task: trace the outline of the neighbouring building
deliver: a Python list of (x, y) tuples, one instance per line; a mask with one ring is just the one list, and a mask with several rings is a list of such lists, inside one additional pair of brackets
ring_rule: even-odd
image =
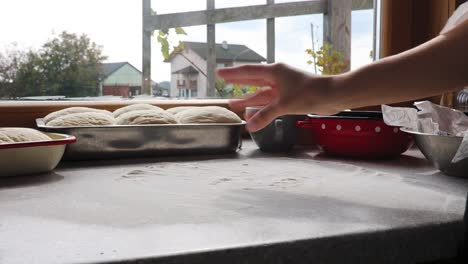
[[(141, 94), (142, 90), (142, 72), (128, 62), (118, 62), (114, 63), (102, 63), (102, 74), (100, 84), (101, 95), (108, 95), (119, 96), (126, 98), (137, 96)], [(170, 90), (153, 82), (152, 83), (153, 96), (168, 96)]]
[[(180, 52), (171, 54), (170, 58), (165, 61), (171, 63), (171, 77), (170, 96), (182, 98), (205, 98), (207, 95), (207, 81), (206, 72), (207, 44), (198, 42), (184, 42), (184, 49)], [(266, 59), (245, 45), (231, 44), (224, 42), (221, 44), (216, 44), (216, 62), (218, 68), (244, 64), (258, 64), (266, 61)]]

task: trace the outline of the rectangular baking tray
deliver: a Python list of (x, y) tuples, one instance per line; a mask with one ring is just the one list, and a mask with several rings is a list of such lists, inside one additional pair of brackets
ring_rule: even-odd
[(242, 145), (241, 131), (246, 122), (233, 124), (169, 124), (147, 125), (125, 125), (74, 127), (54, 127), (45, 125), (44, 120), (41, 118), (36, 120), (37, 127), (41, 130), (48, 132), (69, 134), (75, 136), (77, 140), (74, 144), (68, 146), (65, 151), (63, 160), (91, 160), (102, 159), (135, 158), (157, 156), (191, 155), (235, 153)]

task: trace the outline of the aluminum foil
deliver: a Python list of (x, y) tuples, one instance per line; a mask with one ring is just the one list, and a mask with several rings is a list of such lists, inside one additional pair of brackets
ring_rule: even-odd
[(391, 107), (386, 105), (382, 105), (382, 110), (384, 121), (387, 125), (404, 127), (414, 131), (442, 136), (452, 136), (463, 137), (463, 141), (459, 147), (457, 152), (452, 161), (454, 163), (462, 160), (468, 157), (468, 118), (463, 112), (450, 108), (434, 104), (428, 101), (424, 101), (415, 103), (416, 108)]

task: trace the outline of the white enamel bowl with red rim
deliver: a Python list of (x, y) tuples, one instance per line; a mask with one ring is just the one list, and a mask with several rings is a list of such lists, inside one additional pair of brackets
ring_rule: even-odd
[(298, 127), (309, 130), (314, 140), (324, 152), (337, 155), (360, 158), (389, 158), (398, 156), (407, 150), (413, 143), (412, 135), (401, 131), (398, 127), (394, 127), (386, 125), (383, 120), (382, 113), (378, 112), (345, 111), (333, 116), (308, 115), (308, 120), (298, 122)]
[(53, 139), (45, 141), (38, 141), (14, 143), (0, 144), (0, 177), (4, 177), (35, 174), (42, 173), (51, 171), (58, 165), (64, 153), (67, 144), (75, 143), (76, 139), (74, 136), (54, 133), (44, 133)]

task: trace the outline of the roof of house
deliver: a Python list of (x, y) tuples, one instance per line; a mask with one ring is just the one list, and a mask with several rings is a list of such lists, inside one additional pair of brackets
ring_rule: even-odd
[(179, 74), (177, 73), (184, 74), (196, 74), (200, 72), (192, 66), (190, 66), (192, 65), (188, 66), (182, 69), (172, 72), (174, 74)]
[[(215, 48), (217, 60), (232, 61), (261, 62), (266, 61), (266, 59), (245, 45), (235, 44), (227, 44), (227, 49), (223, 49), (223, 44), (219, 44), (217, 43)], [(206, 60), (207, 54), (207, 43), (199, 42), (184, 42), (185, 48), (193, 50), (196, 53), (201, 57)], [(165, 61), (171, 61), (171, 57), (170, 59)]]
[(122, 67), (128, 64), (140, 73), (142, 72), (134, 66), (128, 62), (115, 62), (113, 63), (102, 63), (102, 73), (104, 78), (108, 77), (109, 76), (116, 71)]
[[(111, 63), (102, 63), (102, 78), (105, 79), (121, 68), (126, 65), (128, 65), (136, 70), (137, 72), (142, 73), (140, 70), (128, 62), (115, 62)], [(156, 82), (152, 80), (152, 85), (156, 84)]]

